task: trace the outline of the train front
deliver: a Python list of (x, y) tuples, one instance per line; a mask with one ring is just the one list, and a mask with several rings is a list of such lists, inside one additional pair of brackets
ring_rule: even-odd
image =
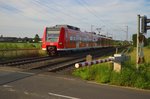
[(63, 37), (64, 33), (64, 29), (59, 27), (46, 27), (44, 33), (42, 40), (42, 50), (46, 50), (47, 51), (49, 55), (54, 56), (52, 55), (57, 55), (57, 51), (58, 53), (57, 49), (63, 48), (64, 44), (63, 46), (63, 42), (64, 38), (63, 40), (64, 36)]

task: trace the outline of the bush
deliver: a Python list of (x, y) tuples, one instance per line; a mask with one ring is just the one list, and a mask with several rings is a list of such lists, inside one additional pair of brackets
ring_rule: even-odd
[(150, 69), (148, 69), (150, 65), (149, 64), (145, 64), (141, 65), (140, 66), (139, 70), (137, 72), (136, 68), (132, 68), (135, 67), (135, 66), (136, 65), (132, 66), (134, 64), (129, 65), (129, 63), (123, 65), (125, 66), (120, 73), (112, 72), (111, 80), (110, 80), (112, 85), (113, 84), (124, 86), (128, 86), (135, 87), (139, 88), (150, 89), (150, 72), (147, 70), (150, 70)]
[(150, 45), (148, 45), (147, 48), (150, 49)]
[(120, 74), (121, 73), (118, 73), (114, 71), (112, 71), (111, 74), (110, 83), (116, 85), (120, 85), (120, 80), (118, 78)]
[(134, 87), (141, 88), (150, 89), (150, 64), (146, 64), (148, 63), (140, 65), (139, 70), (137, 73), (137, 78), (134, 84)]
[(132, 45), (129, 49), (128, 53), (130, 53), (134, 51), (134, 47)]
[(119, 73), (112, 71), (112, 67), (111, 66), (107, 64), (103, 64), (95, 65), (88, 67), (79, 69), (74, 71), (75, 74), (77, 71), (77, 75), (75, 76), (78, 76), (87, 80), (93, 80), (97, 82), (104, 83), (108, 83), (116, 85), (124, 86), (137, 87), (137, 88), (150, 89), (150, 63), (149, 56), (150, 58), (149, 51), (150, 46), (149, 46), (145, 48), (144, 47), (145, 60), (149, 63), (140, 64), (139, 66), (139, 70), (137, 71), (135, 63), (136, 60), (135, 55), (136, 51), (135, 48), (131, 47), (131, 49), (129, 51), (131, 56), (131, 60), (130, 62), (126, 62), (121, 66), (123, 67), (120, 73)]
[(81, 77), (83, 79), (87, 80), (91, 77), (88, 77), (89, 73), (88, 75), (88, 69), (86, 69), (86, 66), (85, 68), (81, 68), (77, 70), (77, 71), (73, 73), (73, 75)]
[(150, 89), (150, 64), (144, 64), (140, 65), (140, 67), (138, 71), (137, 70), (135, 67), (135, 64), (133, 64), (128, 62), (124, 64), (123, 63), (123, 67), (120, 73), (113, 71), (112, 70), (112, 66), (107, 64), (102, 64), (96, 65), (89, 67), (81, 68), (74, 71), (73, 74), (76, 76), (78, 76), (86, 80), (93, 80), (97, 82), (104, 83), (108, 83), (116, 85), (126, 86), (135, 87), (139, 88)]
[(110, 79), (112, 67), (107, 65), (108, 64), (98, 64), (100, 65), (96, 65), (89, 67), (83, 67), (85, 68), (77, 69), (74, 73), (73, 71), (73, 75), (78, 76), (84, 79), (89, 80), (96, 80), (98, 82), (106, 83), (110, 81)]
[(39, 48), (40, 50), (41, 46), (41, 43), (16, 43), (2, 42), (4, 43), (0, 43), (0, 49), (5, 49), (3, 50), (8, 49), (29, 49), (34, 48), (32, 49), (36, 48)]
[(95, 79), (97, 82), (106, 83), (110, 82), (110, 80), (112, 68), (106, 64), (102, 64), (95, 66), (98, 68), (96, 69), (97, 71), (95, 75), (96, 76)]

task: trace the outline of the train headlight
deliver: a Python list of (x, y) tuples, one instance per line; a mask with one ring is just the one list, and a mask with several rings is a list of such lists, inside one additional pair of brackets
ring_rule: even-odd
[(59, 42), (59, 45), (62, 45), (62, 42)]

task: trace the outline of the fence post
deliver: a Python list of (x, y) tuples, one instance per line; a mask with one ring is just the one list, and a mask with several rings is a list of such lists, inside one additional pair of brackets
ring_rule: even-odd
[(92, 56), (91, 55), (87, 55), (86, 58), (86, 62), (91, 62), (92, 60)]

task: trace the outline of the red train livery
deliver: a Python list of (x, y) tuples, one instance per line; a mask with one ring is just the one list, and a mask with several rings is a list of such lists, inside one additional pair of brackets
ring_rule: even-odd
[(82, 32), (81, 33), (80, 28), (68, 25), (58, 25), (51, 27), (47, 27), (45, 28), (42, 40), (42, 50), (46, 50), (47, 51), (49, 55), (54, 55), (60, 52), (67, 51), (82, 50), (94, 48), (108, 47), (112, 46), (112, 38), (109, 38), (105, 36), (94, 34), (96, 33), (90, 32)]

